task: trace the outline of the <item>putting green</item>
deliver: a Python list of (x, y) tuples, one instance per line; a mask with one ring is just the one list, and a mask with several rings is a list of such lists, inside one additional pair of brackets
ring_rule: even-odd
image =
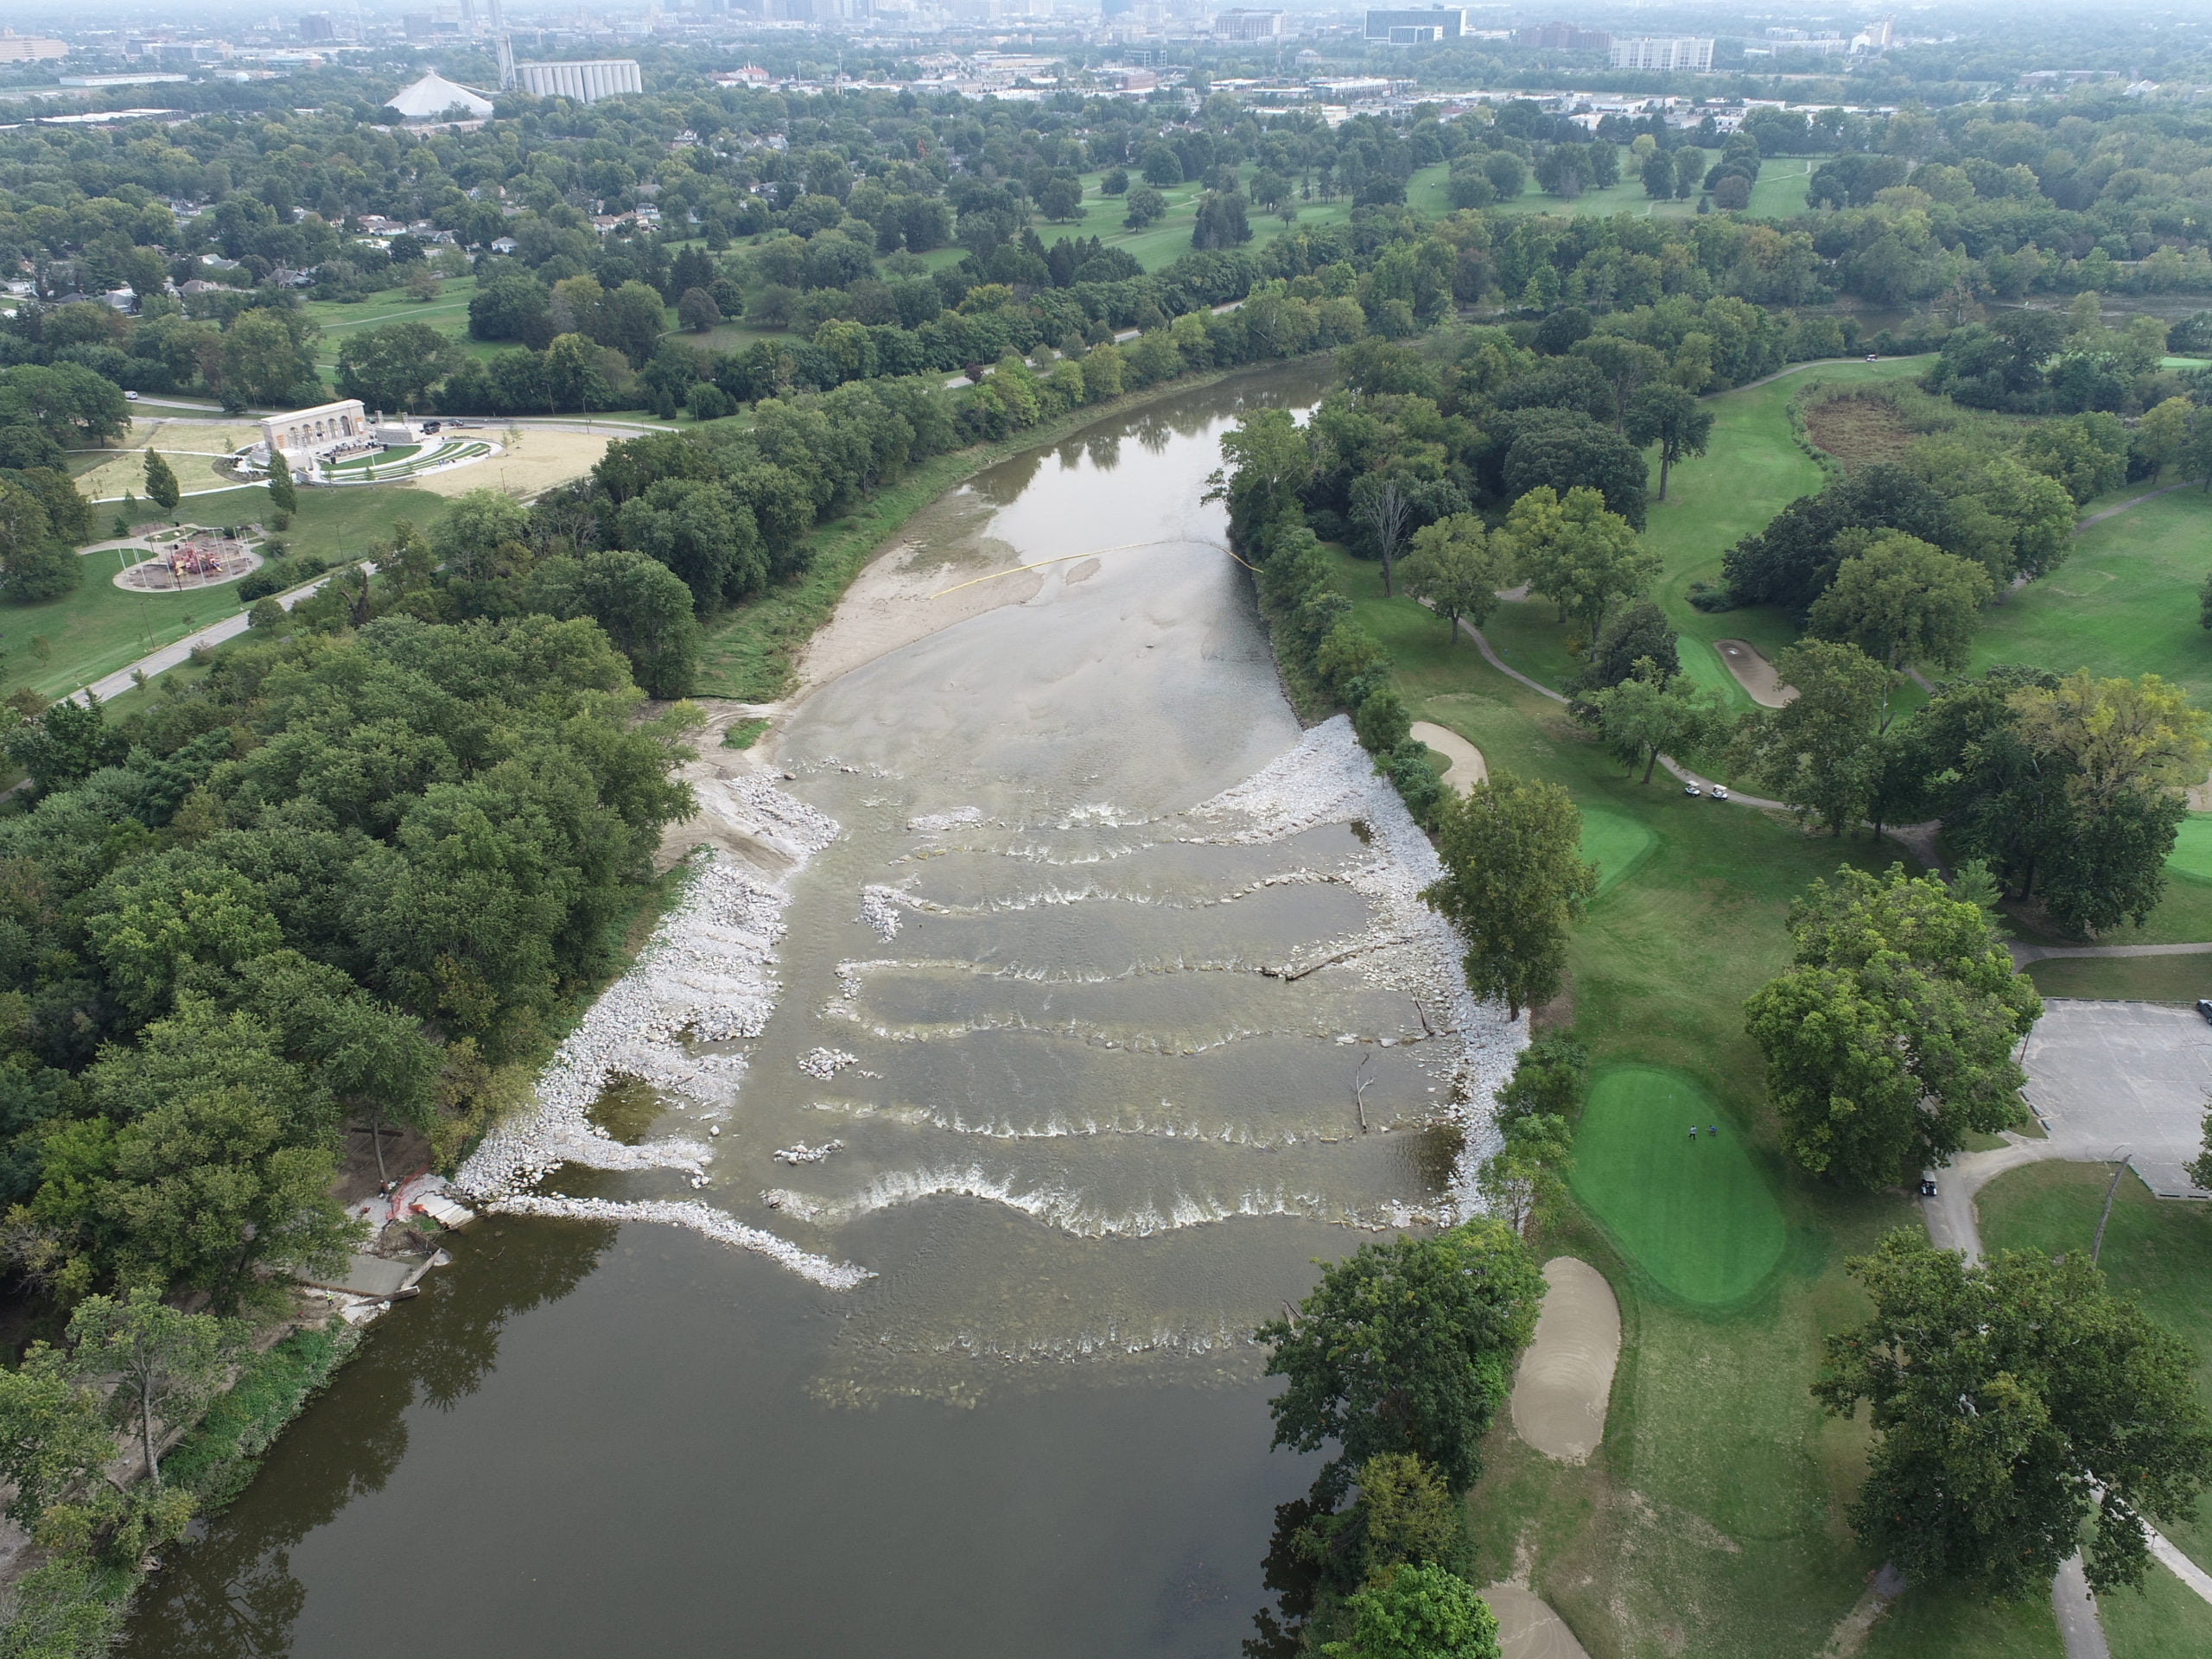
[(2173, 868), (2185, 874), (2212, 881), (2212, 813), (2190, 813), (2178, 827), (2175, 846), (2166, 862)]
[[(1570, 1187), (1627, 1254), (1666, 1290), (1690, 1302), (1715, 1306), (1737, 1300), (1756, 1288), (1781, 1258), (1786, 1233), (1780, 1208), (1732, 1125), (1726, 1122), (1706, 1090), (1683, 1073), (1630, 1065), (1606, 1071), (1596, 1077), (1576, 1137)], [(1717, 1122), (1719, 1135), (1704, 1133)]]
[(1581, 810), (1582, 827), (1580, 850), (1583, 859), (1597, 862), (1599, 868), (1599, 893), (1602, 894), (1638, 866), (1656, 844), (1656, 836), (1642, 820), (1604, 807), (1585, 807)]

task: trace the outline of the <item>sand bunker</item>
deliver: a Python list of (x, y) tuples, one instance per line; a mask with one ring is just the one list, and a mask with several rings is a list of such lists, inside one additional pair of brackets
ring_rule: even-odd
[(1487, 780), (1486, 764), (1479, 749), (1457, 734), (1433, 722), (1414, 721), (1410, 729), (1413, 737), (1446, 759), (1450, 764), (1442, 774), (1444, 782), (1464, 793), (1470, 791), (1475, 785)]
[(1586, 1650), (1558, 1614), (1522, 1584), (1502, 1581), (1484, 1588), (1480, 1593), (1497, 1620), (1499, 1645), (1503, 1659), (1590, 1659)]
[(1796, 698), (1797, 688), (1783, 685), (1772, 664), (1751, 645), (1740, 639), (1720, 639), (1713, 645), (1731, 672), (1754, 702), (1765, 707), (1778, 708)]
[(1608, 1282), (1595, 1268), (1576, 1258), (1561, 1256), (1547, 1262), (1542, 1269), (1548, 1288), (1533, 1341), (1522, 1357), (1510, 1402), (1513, 1425), (1522, 1440), (1549, 1458), (1576, 1465), (1585, 1463), (1602, 1440), (1611, 1387), (1620, 1346), (1620, 1319), (1617, 1300)]

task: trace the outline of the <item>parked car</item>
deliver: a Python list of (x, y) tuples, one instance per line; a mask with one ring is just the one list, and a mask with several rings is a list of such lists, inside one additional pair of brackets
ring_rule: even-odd
[(141, 394), (136, 391), (125, 391), (124, 394), (126, 399), (130, 401), (138, 401)]
[(435, 420), (423, 423), (420, 430), (425, 435), (438, 432), (442, 424)]
[(2212, 999), (2198, 999), (2196, 1004), (2196, 1011), (2209, 1022), (2212, 1022)]

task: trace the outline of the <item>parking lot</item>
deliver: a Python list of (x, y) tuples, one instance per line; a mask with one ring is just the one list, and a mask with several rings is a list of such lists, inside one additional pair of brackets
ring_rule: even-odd
[(2022, 1062), (2029, 1077), (2026, 1096), (2063, 1157), (2102, 1160), (2121, 1154), (2155, 1194), (2164, 1198), (2212, 1197), (2191, 1185), (2183, 1169), (2202, 1152), (2204, 1114), (2212, 1099), (2212, 1026), (2191, 1009), (2142, 1002), (2053, 1000), (2026, 1043)]

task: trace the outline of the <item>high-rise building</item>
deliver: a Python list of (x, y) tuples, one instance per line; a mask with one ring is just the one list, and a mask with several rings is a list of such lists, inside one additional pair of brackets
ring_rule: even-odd
[(1284, 35), (1285, 14), (1280, 10), (1244, 10), (1240, 8), (1222, 11), (1215, 16), (1213, 32), (1216, 40), (1244, 41), (1280, 40)]
[(603, 98), (642, 92), (640, 67), (636, 59), (524, 63), (516, 66), (521, 89), (534, 97), (564, 96), (588, 105)]
[(1711, 69), (1715, 42), (1713, 39), (1649, 37), (1613, 41), (1609, 48), (1611, 67), (1639, 70), (1706, 72)]
[(1368, 10), (1363, 38), (1370, 41), (1415, 44), (1459, 39), (1465, 33), (1465, 10), (1455, 8), (1433, 8), (1417, 10)]
[(64, 41), (55, 39), (17, 36), (12, 29), (0, 29), (0, 62), (22, 62), (58, 59), (66, 56), (69, 48)]
[(1612, 38), (1606, 31), (1589, 29), (1565, 22), (1555, 22), (1547, 24), (1523, 28), (1517, 32), (1517, 43), (1525, 48), (1556, 50), (1604, 51), (1611, 48)]
[(334, 39), (334, 26), (328, 14), (310, 14), (298, 19), (298, 36), (304, 41), (327, 41)]

